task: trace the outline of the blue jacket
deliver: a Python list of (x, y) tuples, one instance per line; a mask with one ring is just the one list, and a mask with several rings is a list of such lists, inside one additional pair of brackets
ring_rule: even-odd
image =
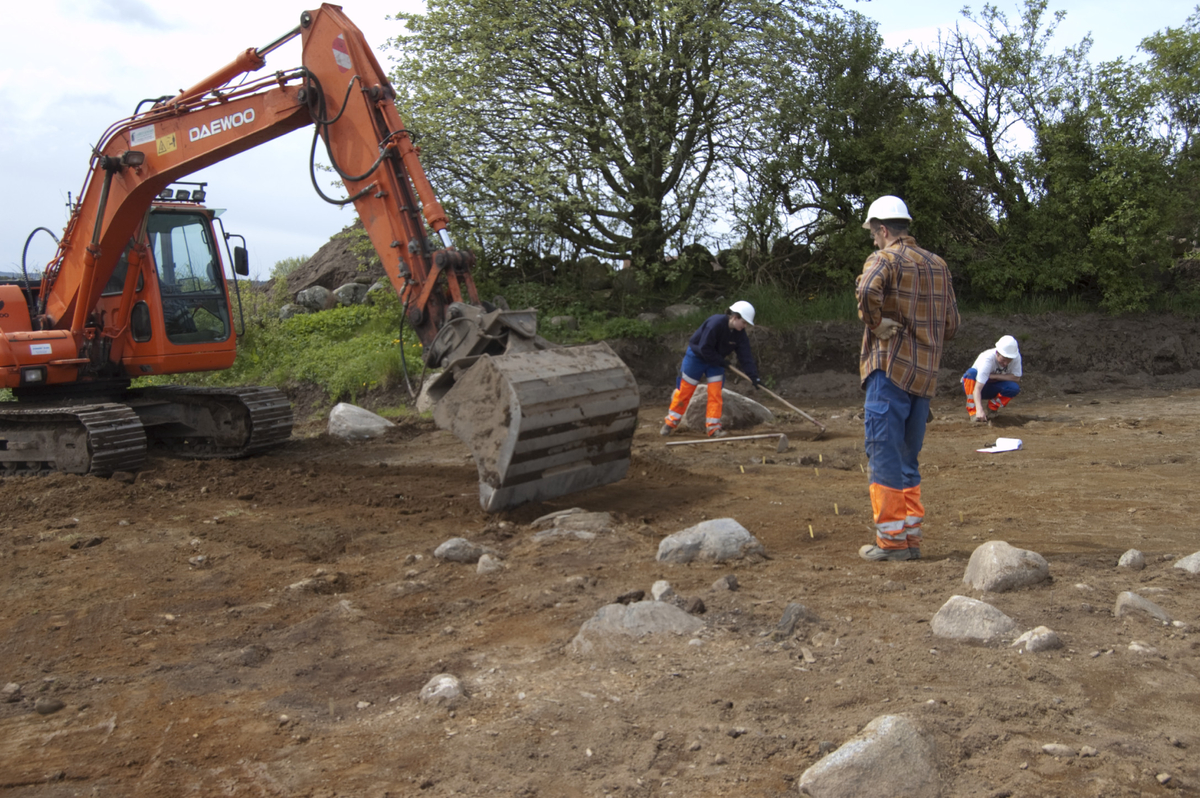
[(741, 370), (754, 381), (758, 381), (759, 377), (755, 360), (752, 354), (748, 337), (745, 331), (737, 331), (730, 328), (728, 314), (718, 314), (708, 318), (689, 340), (689, 348), (707, 365), (724, 366), (727, 357), (736, 352), (738, 364)]

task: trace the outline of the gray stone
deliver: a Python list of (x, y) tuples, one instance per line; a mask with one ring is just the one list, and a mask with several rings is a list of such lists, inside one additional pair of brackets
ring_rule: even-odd
[(667, 320), (672, 320), (687, 317), (701, 312), (701, 308), (694, 305), (683, 303), (671, 305), (665, 308), (663, 314)]
[(548, 324), (552, 327), (570, 330), (578, 330), (578, 321), (574, 316), (566, 315), (559, 316), (554, 316), (549, 319)]
[(753, 556), (765, 556), (765, 550), (762, 544), (732, 517), (710, 520), (673, 534), (661, 541), (656, 559), (661, 562), (688, 563), (697, 560), (721, 562)]
[(456, 705), (467, 697), (459, 679), (452, 674), (444, 673), (435, 676), (426, 683), (419, 693), (419, 697), (422, 702), (450, 706)]
[(435, 558), (452, 562), (471, 564), (477, 563), (486, 552), (484, 548), (461, 537), (457, 537), (448, 540), (437, 547), (434, 552)]
[(671, 598), (675, 596), (675, 592), (668, 581), (664, 580), (658, 580), (652, 585), (651, 592), (652, 598), (656, 601), (662, 601)]
[(7, 703), (14, 703), (21, 700), (21, 687), (19, 683), (12, 682), (4, 685), (0, 692), (0, 702)]
[(1174, 564), (1174, 567), (1184, 570), (1193, 575), (1200, 574), (1200, 552), (1197, 552), (1181, 559)]
[(333, 291), (333, 296), (339, 305), (345, 306), (358, 305), (364, 302), (369, 289), (368, 286), (356, 282), (352, 282), (340, 286)]
[(497, 573), (504, 570), (504, 565), (498, 558), (491, 554), (483, 554), (479, 557), (476, 571), (478, 574), (487, 575)]
[[(759, 425), (773, 421), (775, 417), (770, 410), (754, 400), (723, 387), (722, 392), (723, 402), (721, 419), (722, 427), (727, 430), (747, 430)], [(699, 385), (695, 391), (679, 424), (679, 429), (699, 431), (706, 429), (706, 418), (707, 392), (704, 385)]]
[(59, 711), (65, 707), (64, 702), (56, 698), (48, 697), (44, 697), (36, 700), (34, 708), (37, 713), (43, 715), (48, 715)]
[(1077, 752), (1071, 747), (1067, 745), (1055, 743), (1046, 744), (1041, 747), (1042, 752), (1048, 755), (1053, 756), (1067, 758), (1073, 758), (1077, 756)]
[(368, 288), (364, 300), (364, 304), (373, 305), (378, 298), (388, 294), (393, 293), (393, 287), (388, 278), (384, 277), (376, 281)]
[(1013, 634), (1017, 628), (1016, 623), (1001, 611), (983, 602), (963, 596), (952, 596), (937, 612), (931, 622), (931, 630), (935, 636), (967, 642), (989, 643)]
[(653, 324), (661, 320), (662, 316), (660, 314), (649, 312), (645, 312), (637, 315), (636, 320), (648, 324)]
[(785, 608), (780, 620), (772, 634), (773, 639), (780, 642), (792, 636), (798, 623), (809, 618), (808, 610), (804, 605), (797, 603), (789, 603)]
[(1130, 549), (1123, 554), (1118, 562), (1118, 566), (1135, 570), (1142, 570), (1145, 566), (1145, 559), (1143, 554), (1139, 551), (1135, 549)]
[(531, 526), (539, 530), (533, 537), (534, 541), (542, 542), (556, 538), (569, 537), (584, 540), (591, 540), (602, 534), (607, 534), (613, 531), (614, 521), (610, 513), (604, 512), (589, 512), (580, 508), (571, 508), (543, 516), (535, 520)]
[(896, 715), (875, 718), (857, 735), (805, 771), (798, 782), (799, 791), (814, 798), (860, 798), (868, 795), (874, 798), (939, 798), (941, 791), (940, 780), (937, 772), (933, 746), (907, 717)]
[(1060, 648), (1063, 644), (1055, 632), (1044, 626), (1039, 626), (1032, 630), (1025, 632), (1013, 642), (1012, 646), (1018, 648), (1026, 653), (1033, 653)]
[(736, 591), (739, 586), (736, 575), (728, 574), (715, 581), (711, 587), (712, 590), (722, 591), (720, 590)]
[(1003, 592), (1043, 582), (1049, 579), (1049, 569), (1047, 561), (1040, 555), (1034, 552), (1016, 548), (1003, 541), (990, 541), (979, 546), (971, 555), (963, 580), (968, 585), (978, 590), (993, 592)]
[(397, 425), (368, 410), (346, 403), (338, 403), (329, 413), (328, 434), (346, 440), (362, 440), (380, 437)]
[(1135, 593), (1127, 591), (1118, 595), (1114, 609), (1114, 615), (1119, 618), (1137, 612), (1146, 614), (1165, 624), (1170, 624), (1172, 619), (1168, 613), (1158, 605)]
[(625, 647), (634, 640), (651, 635), (693, 635), (704, 628), (704, 622), (670, 603), (655, 601), (641, 601), (628, 605), (612, 604), (602, 607), (597, 614), (584, 623), (571, 644), (571, 649), (578, 654), (587, 654), (599, 648)]
[(331, 292), (322, 286), (312, 286), (301, 291), (296, 295), (295, 302), (309, 311), (319, 311), (332, 307), (335, 301)]
[(309, 311), (302, 306), (294, 303), (286, 303), (281, 308), (279, 312), (279, 321), (285, 321), (297, 315), (305, 314)]

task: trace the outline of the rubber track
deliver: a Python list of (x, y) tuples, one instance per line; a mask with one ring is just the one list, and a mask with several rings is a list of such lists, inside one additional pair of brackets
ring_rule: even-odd
[(118, 471), (138, 471), (143, 464), (146, 454), (146, 436), (141, 420), (128, 406), (117, 404), (101, 404), (76, 407), (0, 409), (0, 423), (50, 422), (62, 424), (78, 423), (86, 429), (90, 459), (87, 473), (104, 477)]
[(253, 455), (279, 445), (290, 438), (293, 426), (293, 415), (291, 405), (286, 395), (277, 389), (264, 387), (224, 388), (195, 388), (166, 386), (139, 390), (142, 397), (160, 397), (164, 400), (179, 403), (209, 403), (227, 405), (232, 401), (244, 407), (249, 416), (250, 436), (240, 447), (217, 447), (207, 444), (170, 453), (179, 456), (199, 459), (238, 458)]

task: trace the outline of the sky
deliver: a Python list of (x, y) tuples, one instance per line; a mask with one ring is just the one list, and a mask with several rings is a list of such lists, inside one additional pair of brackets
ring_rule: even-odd
[[(276, 0), (208, 0), (198, 3), (157, 3), (146, 0), (43, 0), (37, 3), (16, 3), (5, 11), (8, 56), (0, 62), (0, 186), (0, 272), (19, 271), (26, 240), (36, 227), (46, 227), (59, 236), (67, 220), (68, 197), (76, 198), (85, 178), (92, 148), (109, 125), (132, 114), (140, 100), (179, 92), (226, 64), (247, 48), (264, 46), (295, 27), (301, 12), (317, 4)], [(311, 130), (299, 130), (190, 176), (208, 183), (208, 205), (227, 209), (222, 218), (227, 231), (246, 237), (253, 276), (264, 279), (279, 259), (308, 256), (354, 220), (353, 209), (331, 206), (316, 197), (307, 174)], [(1140, 40), (1167, 27), (1180, 27), (1196, 6), (1195, 0), (1139, 0), (1132, 14), (1130, 0), (1051, 0), (1050, 9), (1067, 11), (1056, 46), (1060, 49), (1092, 34), (1092, 61), (1135, 57)], [(844, 0), (844, 5), (878, 21), (887, 45), (928, 44), (960, 20), (961, 4), (932, 0)], [(403, 29), (391, 14), (422, 11), (424, 0), (346, 0), (340, 5), (376, 51)], [(300, 50), (298, 38), (267, 56), (267, 66), (258, 75), (299, 66)], [(29, 245), (27, 263), (36, 271), (54, 254), (54, 241), (40, 232)], [(1012, 20), (1019, 17), (1018, 2), (993, 0)], [(384, 51), (378, 58), (386, 69), (390, 61)]]

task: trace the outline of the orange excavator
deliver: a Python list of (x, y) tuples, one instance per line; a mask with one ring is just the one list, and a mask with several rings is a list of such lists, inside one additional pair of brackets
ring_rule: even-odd
[[(418, 151), (395, 106), (395, 92), (357, 27), (333, 4), (302, 13), (299, 26), (262, 48), (245, 50), (231, 63), (176, 96), (160, 98), (109, 128), (94, 151), (90, 172), (52, 259), (37, 279), (17, 278), (0, 283), (0, 375), (15, 401), (0, 403), (0, 474), (71, 473), (104, 475), (141, 468), (149, 444), (189, 457), (242, 457), (266, 450), (291, 437), (292, 413), (285, 395), (273, 388), (130, 387), (135, 377), (229, 368), (236, 356), (236, 340), (225, 268), (248, 275), (245, 247), (234, 247), (230, 265), (220, 252), (214, 211), (203, 206), (204, 188), (179, 189), (177, 181), (199, 170), (299, 128), (314, 127), (313, 154), (320, 141), (349, 196), (331, 199), (321, 190), (310, 162), (314, 188), (327, 202), (353, 204), (423, 346), (426, 365), (443, 371), (430, 388), (436, 422), (468, 444), (479, 468), (481, 506), (491, 512), (616, 481), (626, 475), (638, 405), (637, 386), (628, 368), (605, 344), (558, 348), (537, 335), (535, 309), (515, 310), (480, 301), (472, 275), (474, 254), (454, 248), (444, 212), (418, 159)], [(270, 52), (299, 35), (303, 66), (252, 80)]]

